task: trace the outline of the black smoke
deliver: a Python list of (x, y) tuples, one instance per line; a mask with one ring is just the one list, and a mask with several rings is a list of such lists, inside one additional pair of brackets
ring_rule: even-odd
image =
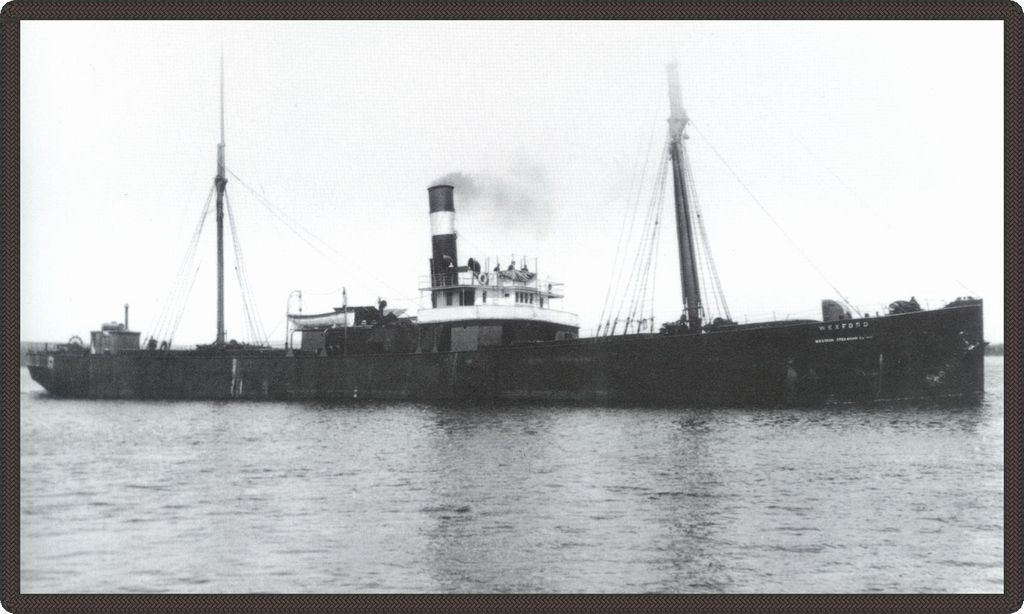
[(510, 230), (530, 231), (541, 234), (546, 233), (546, 226), (553, 213), (551, 203), (548, 198), (550, 182), (543, 168), (530, 164), (517, 164), (504, 173), (498, 174), (486, 172), (452, 172), (436, 179), (432, 185), (453, 185), (457, 217), (461, 224), (499, 224)]

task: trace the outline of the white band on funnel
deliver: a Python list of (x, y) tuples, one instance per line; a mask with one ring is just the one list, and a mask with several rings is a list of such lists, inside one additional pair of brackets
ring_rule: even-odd
[(430, 214), (430, 224), (432, 236), (455, 234), (454, 215), (454, 211), (437, 211)]

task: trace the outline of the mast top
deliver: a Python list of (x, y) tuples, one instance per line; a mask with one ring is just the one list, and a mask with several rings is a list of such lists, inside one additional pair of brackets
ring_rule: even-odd
[(224, 76), (223, 53), (222, 49), (221, 54), (220, 97), (220, 142), (217, 147), (217, 174), (214, 179), (217, 195), (216, 203), (217, 243), (217, 333), (215, 345), (219, 348), (224, 346), (225, 336), (224, 313), (224, 280), (223, 227), (223, 215), (225, 195), (225, 188), (227, 183), (225, 157), (224, 128)]
[(676, 141), (680, 139), (688, 122), (688, 117), (682, 103), (680, 91), (680, 86), (678, 70), (678, 62), (675, 59), (666, 66), (668, 81), (668, 89), (670, 105), (670, 116), (668, 120), (670, 127), (670, 133), (673, 140)]
[(227, 182), (226, 176), (225, 153), (226, 146), (225, 141), (224, 99), (224, 61), (223, 50), (221, 50), (220, 65), (220, 141), (217, 147), (217, 175), (215, 181), (218, 187), (218, 195), (222, 193), (223, 187)]
[(224, 61), (223, 50), (221, 50), (220, 65), (220, 145), (224, 146), (225, 142), (224, 121)]
[(692, 332), (700, 332), (703, 312), (694, 232), (696, 228), (693, 220), (695, 216), (688, 198), (690, 187), (686, 185), (685, 129), (689, 119), (682, 105), (678, 72), (678, 63), (674, 60), (667, 65), (668, 87), (670, 106), (669, 128), (670, 140), (670, 151), (674, 188), (674, 194), (682, 294), (684, 314), (680, 321)]

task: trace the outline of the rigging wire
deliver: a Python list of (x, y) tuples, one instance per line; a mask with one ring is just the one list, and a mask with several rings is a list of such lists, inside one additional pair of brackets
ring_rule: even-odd
[(697, 225), (700, 247), (698, 251), (706, 261), (707, 280), (710, 284), (705, 283), (704, 287), (711, 286), (712, 296), (715, 302), (717, 313), (724, 315), (727, 320), (731, 320), (731, 316), (725, 296), (724, 289), (721, 283), (708, 238), (697, 190), (688, 152), (683, 148), (683, 169), (686, 185), (697, 221)]
[[(693, 253), (699, 287), (703, 290), (701, 294), (701, 302), (698, 306), (700, 317), (705, 320), (710, 319), (709, 315), (712, 311), (712, 304), (717, 310), (718, 302), (713, 288), (709, 288), (710, 274), (707, 261), (708, 251), (701, 240), (695, 223), (691, 222), (690, 236), (694, 246)], [(701, 211), (695, 187), (692, 183), (692, 173), (689, 173), (689, 161), (685, 147), (680, 147), (679, 151), (681, 172), (683, 173), (683, 188), (687, 197), (691, 215), (691, 219), (701, 220)]]
[(239, 282), (242, 289), (243, 307), (247, 307), (247, 317), (251, 322), (251, 326), (254, 337), (253, 341), (258, 344), (269, 345), (269, 340), (258, 314), (256, 307), (257, 303), (248, 272), (247, 263), (241, 245), (241, 241), (238, 231), (238, 226), (235, 221), (229, 196), (227, 202), (229, 217), (236, 254), (236, 272), (239, 277)]
[[(637, 246), (630, 266), (627, 259), (620, 260), (618, 256), (624, 246), (634, 242), (633, 227), (640, 221), (639, 201), (646, 184), (646, 176), (641, 179), (628, 232), (620, 232), (613, 281), (609, 286), (596, 334), (615, 335), (620, 324), (624, 326), (623, 334), (647, 330), (654, 331), (658, 251), (670, 161), (669, 154), (671, 139), (669, 134), (659, 158), (661, 162), (653, 182), (649, 204), (646, 209), (636, 237)], [(715, 314), (724, 314), (726, 318), (732, 319), (713, 257), (688, 158), (684, 149), (682, 163), (687, 195), (696, 220), (693, 236), (697, 271), (704, 287), (710, 290), (705, 296), (706, 304), (701, 306), (702, 313), (713, 308)], [(617, 295), (612, 293), (612, 287), (621, 289)]]
[(241, 293), (244, 319), (251, 342), (260, 345), (269, 345), (266, 333), (255, 309), (255, 297), (250, 284), (237, 227), (230, 199), (225, 191), (225, 198), (235, 257), (235, 269)]
[(151, 338), (166, 339), (166, 335), (177, 311), (176, 307), (184, 290), (188, 277), (193, 265), (193, 255), (190, 244), (183, 255), (177, 272), (173, 278), (167, 295), (161, 306), (159, 313), (148, 336)]
[[(619, 264), (619, 259), (623, 245), (624, 238), (632, 236), (632, 228), (638, 211), (644, 181), (654, 142), (655, 125), (652, 121), (646, 149), (647, 153), (643, 158), (643, 164), (639, 180), (636, 186), (636, 194), (634, 199), (631, 220), (628, 234), (624, 224), (620, 225), (616, 248), (612, 263), (612, 278), (606, 288), (606, 293), (598, 323), (597, 336), (601, 336), (601, 327), (604, 326), (607, 334), (608, 330), (608, 324), (605, 320), (606, 313), (610, 316), (609, 309), (611, 305), (610, 301), (612, 297), (612, 288), (617, 287), (621, 280), (621, 271), (624, 267), (625, 261), (624, 254), (622, 265)], [(635, 170), (637, 164), (634, 160), (634, 172), (630, 177), (636, 177)], [(633, 193), (633, 186), (630, 186), (629, 193)]]
[(184, 306), (187, 302), (191, 294), (193, 288), (198, 277), (198, 273), (201, 267), (202, 260), (201, 257), (199, 262), (194, 269), (191, 280), (184, 298), (182, 309), (179, 310), (169, 334), (168, 339), (168, 344), (169, 348), (173, 344), (173, 340), (176, 335), (184, 310)]
[(642, 260), (636, 272), (636, 286), (627, 321), (634, 320), (637, 324), (637, 333), (641, 332), (642, 325), (644, 321), (645, 300), (650, 279), (651, 262), (655, 260), (657, 240), (660, 233), (660, 217), (663, 208), (667, 167), (663, 157), (663, 162), (656, 180), (648, 215), (646, 241), (646, 247), (639, 254)]
[(341, 292), (347, 288), (344, 286), (340, 286), (328, 292), (314, 292), (302, 290), (302, 294), (305, 296), (330, 296)]
[[(882, 221), (882, 226), (891, 239), (898, 243), (900, 239), (885, 213), (878, 210), (865, 199), (829, 165), (824, 162), (823, 157), (817, 154), (796, 134), (790, 131), (783, 126), (775, 124), (776, 128), (801, 146), (808, 155), (824, 168), (831, 177), (862, 207), (876, 218)], [(953, 277), (953, 281), (973, 295), (978, 293), (966, 286), (960, 279)], [(922, 266), (919, 270), (933, 271), (936, 267), (928, 266)], [(923, 260), (919, 260), (919, 264), (929, 265)], [(918, 251), (911, 251), (912, 254), (919, 255)]]
[[(264, 196), (260, 194), (239, 177), (232, 169), (226, 171), (255, 197), (269, 212), (312, 249), (323, 257), (337, 264), (346, 263), (341, 265), (352, 273), (365, 275), (375, 282), (389, 289), (397, 294), (401, 292), (380, 278), (360, 268), (353, 270), (349, 268), (347, 257), (286, 213), (275, 206)], [(418, 301), (408, 297), (396, 295), (389, 297), (392, 301), (402, 302), (418, 308)], [(335, 255), (325, 253), (324, 248)], [(322, 247), (318, 246), (317, 241)]]
[[(605, 322), (605, 335), (615, 335), (627, 298), (630, 294), (631, 285), (635, 276), (634, 272), (641, 247), (636, 252), (630, 252), (625, 248), (633, 242), (633, 231), (640, 212), (640, 203), (643, 194), (648, 165), (651, 155), (647, 155), (638, 185), (633, 213), (630, 219), (629, 229), (623, 237), (626, 241), (621, 244), (621, 259), (615, 263), (615, 274), (614, 281), (609, 285), (609, 289), (622, 287), (625, 278), (625, 285), (620, 294), (612, 295), (609, 305), (608, 318)], [(638, 239), (640, 246), (644, 244), (646, 225), (650, 215), (650, 208), (645, 210), (643, 223), (638, 231)], [(633, 265), (628, 267), (629, 253), (633, 253)], [(648, 150), (653, 143), (653, 132), (652, 141), (649, 145)], [(626, 322), (627, 329), (630, 322)]]
[(690, 123), (716, 156), (722, 163), (751, 198), (798, 253), (849, 308), (863, 318), (863, 315), (838, 289), (786, 231), (745, 183), (717, 149), (696, 125), (691, 121)]
[[(650, 332), (654, 332), (655, 320), (654, 306), (656, 293), (655, 291), (657, 278), (657, 268), (659, 259), (655, 250), (655, 256), (652, 263), (651, 270), (649, 278), (650, 282), (650, 293), (647, 299), (650, 310), (649, 312), (648, 327)], [(652, 249), (656, 250), (659, 243), (661, 225), (659, 225), (654, 241), (655, 247)]]
[(663, 201), (663, 197), (658, 197), (654, 206), (655, 214), (649, 237), (647, 252), (644, 259), (643, 271), (640, 273), (638, 287), (635, 294), (634, 306), (629, 318), (634, 318), (637, 325), (636, 333), (641, 332), (646, 320), (645, 313), (649, 307), (653, 319), (653, 304), (648, 304), (647, 300), (648, 294), (648, 288), (652, 283), (651, 272), (657, 260), (655, 253), (656, 247), (660, 233), (660, 218)]
[(167, 339), (176, 322), (180, 320), (180, 314), (184, 310), (190, 290), (186, 294), (186, 286), (190, 277), (189, 272), (194, 276), (193, 265), (206, 219), (209, 213), (215, 187), (211, 185), (206, 201), (198, 219), (178, 270), (172, 283), (170, 292), (161, 309), (154, 325), (147, 338), (156, 339)]
[(278, 318), (276, 323), (273, 329), (269, 332), (268, 337), (272, 336), (277, 333), (280, 328), (282, 323), (286, 323), (287, 318)]
[(662, 225), (661, 218), (664, 213), (665, 190), (668, 174), (667, 162), (668, 152), (668, 142), (666, 142), (666, 149), (662, 158), (666, 161), (659, 180), (656, 185), (657, 200), (653, 205), (655, 212), (654, 227), (649, 248), (647, 269), (644, 274), (644, 288), (645, 294), (648, 286), (651, 288), (649, 298), (645, 298), (649, 317), (650, 328), (653, 333), (654, 321), (654, 288), (656, 284), (656, 273), (658, 261), (658, 248)]
[(643, 324), (642, 297), (646, 296), (646, 283), (654, 254), (655, 240), (658, 233), (661, 206), (663, 202), (668, 140), (659, 158), (662, 162), (652, 186), (651, 196), (638, 236), (638, 249), (634, 252), (632, 265), (627, 268), (623, 260), (622, 276), (627, 276), (624, 288), (613, 303), (619, 306), (612, 311), (613, 316), (606, 324), (606, 335), (614, 335), (620, 322), (624, 322), (624, 334), (628, 333), (632, 325), (636, 322), (638, 332)]

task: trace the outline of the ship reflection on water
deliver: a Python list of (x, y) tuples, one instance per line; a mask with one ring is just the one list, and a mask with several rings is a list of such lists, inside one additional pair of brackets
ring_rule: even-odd
[(611, 408), (516, 406), (480, 408), (413, 404), (185, 403), (59, 400), (39, 392), (23, 372), (21, 415), (21, 587), (24, 592), (807, 592), (1001, 592), (1003, 585), (1003, 437), (1002, 358), (987, 358), (987, 394), (975, 404), (809, 408), (786, 410), (646, 408), (627, 412)]

